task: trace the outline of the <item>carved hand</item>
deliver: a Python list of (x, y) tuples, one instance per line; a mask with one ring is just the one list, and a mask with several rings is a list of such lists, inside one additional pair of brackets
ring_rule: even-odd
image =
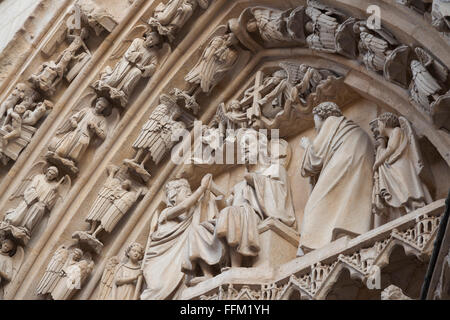
[(204, 189), (209, 189), (210, 186), (212, 181), (212, 174), (208, 174), (204, 176), (201, 182), (201, 187)]

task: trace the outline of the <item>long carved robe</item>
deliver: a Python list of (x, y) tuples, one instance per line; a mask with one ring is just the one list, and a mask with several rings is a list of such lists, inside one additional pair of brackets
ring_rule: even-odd
[[(404, 131), (400, 128), (395, 128), (390, 136), (399, 135), (399, 142), (397, 146), (392, 146), (395, 150), (388, 158), (378, 169), (378, 184), (377, 189), (384, 200), (390, 207), (395, 208), (406, 206), (413, 209), (423, 206), (431, 201), (431, 197), (425, 184), (421, 181), (420, 176), (421, 170), (424, 166), (421, 162), (421, 156), (415, 142), (410, 142)], [(391, 136), (389, 141), (395, 140)]]
[(135, 277), (140, 273), (140, 266), (134, 267), (129, 266), (126, 264), (120, 264), (115, 274), (113, 286), (111, 294), (113, 300), (134, 300), (134, 297), (136, 289), (136, 282), (120, 285), (122, 286), (118, 286), (115, 282), (120, 279)]
[(234, 65), (237, 60), (238, 56), (237, 50), (231, 47), (227, 44), (224, 36), (215, 36), (208, 45), (208, 46), (204, 51), (201, 58), (195, 66), (186, 76), (185, 81), (192, 84), (199, 84), (203, 92), (209, 93), (216, 85)]
[(100, 132), (102, 132), (103, 138), (106, 136), (106, 120), (104, 116), (95, 112), (93, 108), (85, 108), (71, 117), (78, 123), (77, 128), (64, 134), (62, 138), (56, 140), (51, 146), (60, 157), (67, 158), (78, 161), (84, 153), (90, 143), (91, 139), (95, 137), (93, 131), (89, 129), (89, 124), (95, 124), (100, 128)]
[(197, 6), (197, 1), (175, 0), (171, 0), (164, 6), (160, 8), (164, 8), (155, 10), (155, 17), (161, 25), (166, 26), (172, 30), (169, 31), (175, 31), (179, 28), (183, 26), (190, 17)]
[(196, 260), (201, 259), (210, 265), (218, 264), (221, 260), (224, 254), (224, 250), (223, 246), (217, 238), (215, 238), (207, 222), (200, 225), (203, 210), (207, 208), (215, 207), (214, 200), (209, 200), (201, 199), (200, 204), (193, 207), (186, 212), (174, 219), (158, 224), (156, 231), (151, 236), (151, 242), (146, 252), (144, 259), (144, 276), (147, 284), (147, 288), (141, 296), (141, 300), (163, 300), (170, 297), (176, 299), (177, 295), (178, 289), (182, 287), (185, 276), (184, 271), (188, 272), (194, 269)]
[(302, 176), (311, 178), (316, 182), (305, 207), (301, 229), (300, 248), (311, 249), (316, 249), (324, 246), (342, 235), (348, 235), (352, 236), (361, 234), (370, 230), (371, 223), (372, 170), (374, 162), (374, 150), (369, 137), (361, 128), (352, 121), (342, 117), (330, 116), (324, 121), (323, 125), (314, 141), (305, 151), (301, 167)]
[(101, 85), (106, 85), (119, 91), (122, 91), (126, 96), (130, 95), (137, 84), (142, 78), (150, 76), (143, 69), (151, 65), (157, 66), (158, 58), (156, 49), (152, 48), (146, 48), (144, 39), (136, 38), (126, 52), (123, 58), (118, 62), (113, 70), (105, 75), (100, 82), (102, 82)]
[(110, 233), (114, 228), (120, 220), (127, 212), (131, 207), (137, 199), (136, 196), (136, 192), (132, 191), (123, 190), (120, 186), (114, 193), (115, 199), (109, 208), (101, 219), (101, 225), (105, 230), (106, 232)]
[(265, 217), (271, 217), (279, 220), (288, 226), (294, 226), (296, 219), (292, 199), (290, 186), (287, 173), (285, 168), (279, 164), (273, 164), (260, 173), (252, 173), (252, 177), (254, 181), (255, 189), (255, 193), (259, 204)]
[(57, 190), (55, 190), (56, 182), (49, 182), (44, 175), (38, 175), (33, 178), (31, 182), (25, 190), (23, 196), (24, 200), (14, 209), (7, 212), (5, 220), (17, 227), (25, 228), (31, 233), (35, 226), (41, 219), (47, 210), (51, 210), (57, 199)]
[(221, 210), (217, 222), (216, 233), (219, 238), (224, 238), (229, 246), (233, 247), (240, 254), (244, 256), (256, 256), (260, 250), (258, 225), (264, 218), (263, 212), (259, 204), (255, 189), (244, 180), (236, 184), (233, 188), (233, 200), (232, 205)]
[(101, 220), (108, 210), (113, 203), (111, 197), (116, 189), (120, 187), (121, 180), (115, 178), (111, 178), (113, 179), (108, 179), (108, 181), (102, 188), (99, 192), (97, 197), (88, 214), (85, 220), (91, 223), (95, 221), (101, 221)]

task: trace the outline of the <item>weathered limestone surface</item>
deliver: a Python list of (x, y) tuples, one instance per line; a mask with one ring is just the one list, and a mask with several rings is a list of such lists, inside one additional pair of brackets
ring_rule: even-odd
[[(447, 1), (339, 0), (330, 1), (210, 0), (65, 0), (7, 1), (0, 2), (1, 29), (0, 40), (0, 299), (111, 299), (116, 300), (165, 299), (418, 299), (441, 223), (450, 186), (450, 50)], [(449, 299), (448, 226), (427, 294), (429, 299)], [(375, 4), (381, 22), (365, 10)]]

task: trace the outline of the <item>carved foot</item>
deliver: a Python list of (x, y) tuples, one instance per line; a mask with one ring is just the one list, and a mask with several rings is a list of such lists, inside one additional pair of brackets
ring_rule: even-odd
[(74, 161), (58, 156), (55, 152), (49, 151), (46, 155), (46, 159), (51, 163), (62, 169), (70, 174), (70, 175), (75, 176), (79, 173), (79, 170)]
[(104, 244), (87, 232), (83, 231), (76, 231), (72, 236), (72, 238), (78, 240), (80, 244), (83, 244), (87, 246), (93, 251), (97, 254), (100, 254), (103, 248)]
[(151, 174), (141, 165), (137, 163), (130, 159), (125, 159), (123, 162), (124, 165), (128, 167), (129, 170), (136, 174), (146, 183), (150, 180), (151, 176)]

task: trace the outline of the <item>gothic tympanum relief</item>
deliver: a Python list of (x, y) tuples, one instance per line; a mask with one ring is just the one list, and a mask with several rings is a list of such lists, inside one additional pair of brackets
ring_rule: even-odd
[[(449, 68), (429, 51), (417, 45), (407, 44), (385, 26), (373, 30), (368, 21), (314, 0), (289, 8), (254, 4), (234, 12), (206, 31), (198, 48), (177, 47), (197, 16), (207, 15), (215, 0), (170, 0), (157, 3), (127, 29), (106, 56), (56, 126), (50, 138), (38, 149), (40, 161), (36, 161), (7, 201), (0, 226), (0, 293), (5, 293), (19, 271), (30, 241), (38, 241), (50, 218), (59, 214), (68, 194), (91, 179), (86, 164), (94, 158), (103, 177), (89, 185), (94, 188), (76, 214), (71, 241), (60, 243), (39, 275), (35, 294), (56, 300), (75, 299), (86, 287), (100, 299), (123, 300), (152, 299), (178, 299), (201, 283), (213, 283), (217, 275), (236, 270), (243, 271), (279, 266), (294, 259), (308, 259), (311, 251), (320, 250), (336, 240), (354, 238), (409, 214), (415, 214), (436, 201), (434, 167), (449, 168), (440, 157), (432, 166), (421, 150), (426, 142), (417, 133), (416, 122), (423, 136), (423, 120), (433, 126), (432, 134), (448, 135), (450, 92)], [(76, 77), (85, 77), (98, 48), (91, 45), (93, 36), (100, 42), (119, 25), (95, 0), (78, 0), (73, 9), (81, 12), (80, 25), (68, 23), (40, 49), (46, 60), (13, 87), (0, 106), (0, 160), (3, 166), (17, 159)], [(357, 269), (362, 279), (373, 279), (374, 267), (390, 242), (402, 241), (429, 254), (421, 245), (432, 238), (431, 231), (419, 241), (408, 231), (394, 229), (390, 239), (360, 250), (352, 256), (334, 255), (332, 264), (315, 261), (309, 274), (293, 275), (283, 289), (274, 284), (271, 297), (283, 298), (292, 284), (310, 298), (326, 298), (327, 277), (343, 263)], [(386, 83), (387, 87), (405, 96), (410, 112), (404, 115), (391, 104), (363, 108), (365, 120), (355, 114), (353, 104), (371, 101), (352, 86), (358, 63), (363, 71)], [(201, 140), (193, 146), (207, 149), (209, 156), (185, 155), (192, 162), (171, 167), (169, 155), (177, 146), (190, 145), (190, 135), (197, 119), (209, 120), (201, 126)], [(119, 246), (117, 236), (140, 211), (148, 225)], [(441, 33), (446, 30), (445, 0), (432, 3), (433, 24)], [(383, 299), (409, 299), (398, 286), (391, 285), (377, 295)], [(182, 49), (190, 56), (176, 73), (165, 64)], [(214, 160), (232, 150), (238, 150), (238, 162), (220, 167)], [(240, 83), (233, 81), (250, 61), (256, 61)], [(240, 292), (228, 287), (229, 296), (256, 295), (243, 287)], [(153, 91), (159, 102), (144, 102), (143, 91)], [(178, 80), (156, 89), (165, 80), (161, 70)], [(127, 124), (133, 129), (127, 137), (118, 137)], [(145, 119), (135, 119), (139, 109), (147, 109)], [(106, 160), (108, 150), (117, 150)], [(119, 248), (126, 249), (117, 256)]]

